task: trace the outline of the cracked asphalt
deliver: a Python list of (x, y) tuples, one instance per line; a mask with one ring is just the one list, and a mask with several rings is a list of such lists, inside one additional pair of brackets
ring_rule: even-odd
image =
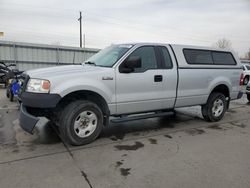
[(90, 188), (108, 188), (123, 187), (140, 188), (155, 187), (196, 188), (205, 187), (233, 188), (237, 187), (250, 188), (250, 105), (245, 97), (237, 101), (233, 101), (229, 110), (222, 121), (215, 123), (208, 123), (203, 120), (200, 113), (200, 107), (182, 108), (177, 110), (176, 118), (172, 116), (117, 124), (112, 124), (104, 129), (100, 137), (94, 142), (84, 146), (74, 147), (66, 144), (60, 138), (48, 121), (45, 125), (40, 124), (34, 135), (29, 135), (20, 128), (18, 120), (18, 106), (15, 102), (11, 103), (6, 99), (4, 90), (0, 88), (0, 188), (37, 188), (41, 187), (55, 188), (59, 187)]

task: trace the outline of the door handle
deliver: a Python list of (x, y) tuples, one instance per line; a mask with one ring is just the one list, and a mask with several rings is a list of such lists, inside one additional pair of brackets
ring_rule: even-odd
[(162, 82), (163, 78), (163, 76), (161, 75), (155, 75), (154, 78), (154, 82)]

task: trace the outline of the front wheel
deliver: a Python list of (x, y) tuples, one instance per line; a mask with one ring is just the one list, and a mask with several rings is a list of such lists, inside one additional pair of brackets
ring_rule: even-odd
[(227, 104), (225, 96), (221, 93), (213, 92), (215, 93), (211, 93), (206, 104), (202, 106), (202, 114), (204, 118), (206, 121), (210, 121), (214, 122), (218, 121), (222, 119), (225, 113), (227, 108)]
[(62, 113), (61, 113), (59, 129), (64, 139), (69, 143), (73, 145), (82, 145), (87, 144), (93, 141), (97, 138), (101, 131), (103, 126), (103, 116), (102, 112), (98, 106), (92, 102), (83, 100), (79, 100), (71, 103), (63, 109)]
[(6, 97), (9, 98), (10, 98), (10, 90), (8, 88), (6, 91)]
[(11, 89), (10, 91), (9, 98), (10, 102), (13, 102), (14, 100), (14, 95)]

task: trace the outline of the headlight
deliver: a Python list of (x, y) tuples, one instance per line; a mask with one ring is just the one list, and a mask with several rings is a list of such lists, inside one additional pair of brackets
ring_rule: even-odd
[(36, 79), (30, 79), (28, 82), (26, 89), (27, 92), (42, 93), (49, 93), (50, 89), (50, 82), (48, 80)]

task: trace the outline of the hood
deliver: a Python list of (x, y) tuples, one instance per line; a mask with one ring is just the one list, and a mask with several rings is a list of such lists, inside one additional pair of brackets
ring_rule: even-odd
[(66, 66), (61, 66), (45, 68), (38, 69), (32, 70), (25, 72), (32, 78), (49, 79), (55, 77), (61, 77), (74, 76), (78, 74), (89, 73), (94, 72), (98, 72), (106, 70), (111, 68), (100, 67), (96, 66), (82, 65), (64, 65)]

